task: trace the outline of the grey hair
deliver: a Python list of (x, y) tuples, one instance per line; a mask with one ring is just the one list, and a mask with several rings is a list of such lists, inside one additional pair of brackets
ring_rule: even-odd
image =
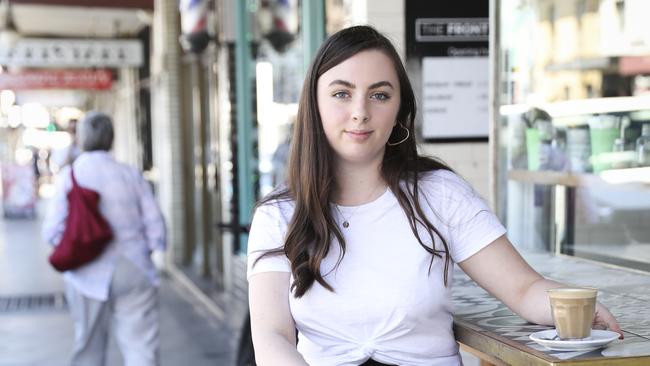
[(81, 150), (86, 151), (93, 151), (100, 150), (109, 151), (112, 146), (114, 136), (112, 119), (107, 115), (96, 111), (92, 111), (87, 113), (77, 127), (78, 131), (77, 132)]

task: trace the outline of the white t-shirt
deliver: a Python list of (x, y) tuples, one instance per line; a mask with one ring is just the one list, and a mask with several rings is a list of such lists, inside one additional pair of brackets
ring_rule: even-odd
[[(345, 219), (333, 208), (333, 214), (346, 241), (346, 252), (338, 268), (334, 269), (340, 253), (339, 243), (332, 243), (330, 252), (321, 264), (321, 273), (335, 292), (329, 291), (316, 282), (301, 298), (289, 297), (290, 310), (299, 332), (298, 350), (310, 366), (359, 365), (370, 358), (383, 363), (401, 365), (459, 365), (460, 359), (452, 328), (452, 313), (451, 286), (445, 287), (443, 282), (444, 260), (436, 256), (429, 274), (431, 254), (421, 247), (408, 224), (407, 217), (391, 190), (387, 191), (375, 201), (360, 206), (339, 208), (350, 225), (344, 229), (341, 224)], [(447, 241), (453, 262), (462, 262), (504, 234), (505, 229), (487, 205), (465, 181), (452, 172), (440, 170), (423, 174), (420, 183), (420, 203), (429, 220)], [(248, 244), (248, 278), (258, 273), (275, 271), (290, 272), (290, 264), (285, 255), (264, 257), (253, 268), (253, 263), (264, 251), (281, 247), (293, 210), (293, 202), (286, 201), (263, 205), (257, 209), (253, 219)], [(427, 245), (432, 245), (429, 237), (423, 229), (420, 236)], [(436, 237), (435, 247), (442, 250), (442, 243)], [(448, 268), (450, 284), (452, 268)]]

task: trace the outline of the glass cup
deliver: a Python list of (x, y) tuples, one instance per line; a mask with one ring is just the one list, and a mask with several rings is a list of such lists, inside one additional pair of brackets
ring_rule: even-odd
[(580, 339), (589, 337), (594, 319), (597, 294), (597, 290), (593, 288), (558, 288), (546, 290), (549, 296), (552, 316), (558, 335), (562, 339)]

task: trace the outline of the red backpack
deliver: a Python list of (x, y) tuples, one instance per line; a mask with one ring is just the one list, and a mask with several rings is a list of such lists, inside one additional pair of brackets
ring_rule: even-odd
[(107, 245), (113, 238), (111, 227), (99, 211), (99, 204), (100, 196), (98, 192), (78, 186), (72, 168), (71, 171), (72, 189), (67, 193), (68, 205), (68, 214), (62, 239), (49, 257), (49, 261), (54, 268), (61, 272), (75, 269), (92, 261), (99, 256)]

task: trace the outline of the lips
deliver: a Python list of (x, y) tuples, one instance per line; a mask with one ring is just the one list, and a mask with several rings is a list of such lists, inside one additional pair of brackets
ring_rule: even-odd
[(345, 131), (345, 134), (352, 138), (352, 139), (360, 141), (365, 140), (374, 132), (371, 130), (355, 130), (353, 131)]

